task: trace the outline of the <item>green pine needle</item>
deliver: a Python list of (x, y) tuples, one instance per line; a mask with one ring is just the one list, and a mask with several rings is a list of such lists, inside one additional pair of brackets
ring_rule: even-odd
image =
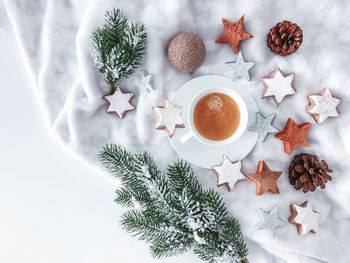
[(189, 164), (183, 161), (178, 161), (168, 167), (166, 174), (160, 172), (149, 153), (132, 154), (117, 145), (106, 145), (99, 155), (102, 164), (117, 177), (121, 179), (122, 187), (116, 191), (116, 202), (130, 209), (122, 216), (121, 223), (125, 230), (150, 244), (150, 252), (156, 259), (180, 254), (191, 249), (204, 261), (212, 263), (227, 258), (233, 262), (247, 263), (248, 250), (243, 238), (238, 221), (229, 215), (222, 199), (218, 193), (211, 189), (203, 190), (194, 174), (193, 170)]
[(127, 19), (119, 9), (114, 9), (110, 12), (106, 12), (104, 25), (98, 28), (92, 33), (91, 44), (92, 56), (98, 70), (99, 71), (104, 74), (106, 82), (113, 88), (120, 84), (121, 81), (131, 75), (140, 64), (144, 56), (147, 42), (147, 35), (144, 24), (137, 22), (129, 24)]

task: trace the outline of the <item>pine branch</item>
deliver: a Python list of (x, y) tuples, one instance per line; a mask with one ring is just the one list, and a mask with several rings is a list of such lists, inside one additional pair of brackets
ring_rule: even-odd
[(230, 246), (233, 255), (237, 255), (242, 258), (244, 258), (248, 253), (248, 249), (246, 245), (243, 240), (243, 238), (238, 221), (234, 218), (226, 218), (226, 219), (222, 227), (222, 240), (224, 240), (229, 243), (229, 244), (234, 244), (233, 246), (231, 245)]
[(147, 193), (135, 191), (134, 190), (129, 188), (129, 187), (124, 186), (116, 190), (116, 197), (115, 202), (122, 206), (130, 208), (135, 208), (135, 205), (144, 206), (148, 204), (149, 204), (150, 200), (149, 196)]
[(98, 156), (103, 166), (109, 170), (114, 176), (119, 177), (129, 177), (130, 174), (133, 174), (133, 162), (134, 156), (126, 151), (122, 148), (118, 146), (112, 144), (108, 145), (107, 143), (107, 145), (103, 147), (103, 150)]
[(128, 20), (119, 9), (114, 9), (110, 12), (106, 12), (104, 25), (93, 32), (91, 39), (91, 46), (92, 56), (98, 70), (99, 71), (104, 74), (106, 82), (113, 88), (120, 84), (123, 79), (134, 73), (135, 69), (140, 65), (144, 55), (147, 42), (147, 34), (145, 30), (145, 26), (139, 22), (128, 24)]
[(155, 258), (161, 258), (168, 257), (184, 253), (186, 251), (190, 248), (192, 244), (191, 243), (187, 237), (180, 234), (176, 234), (170, 237), (168, 236), (161, 237), (156, 240), (152, 243), (150, 247), (151, 253)]
[(145, 240), (149, 242), (155, 239), (157, 239), (166, 234), (167, 234), (167, 230), (164, 222), (166, 218), (162, 217), (154, 211), (140, 211), (130, 210), (123, 215), (121, 221), (122, 225), (126, 231), (138, 236), (141, 240)]
[(215, 262), (247, 262), (248, 250), (246, 246), (237, 220), (229, 216), (221, 196), (213, 190), (203, 190), (195, 176), (191, 167), (187, 162), (178, 161), (169, 166), (165, 175), (160, 172), (150, 155), (146, 153), (132, 155), (122, 148), (115, 145), (107, 145), (99, 155), (102, 164), (116, 176), (121, 178), (123, 186), (116, 191), (117, 195), (116, 202), (124, 206), (131, 208), (135, 207), (133, 202), (138, 202), (142, 205), (123, 214), (121, 222), (126, 231), (149, 243), (152, 255), (157, 258), (165, 257), (179, 254), (191, 248), (203, 260), (210, 263)]
[(208, 218), (209, 216), (208, 221), (212, 222), (216, 222), (215, 223), (216, 226), (221, 224), (228, 215), (225, 205), (220, 195), (212, 189), (210, 189), (203, 192), (202, 197), (203, 204), (207, 213)]
[(170, 180), (171, 186), (176, 192), (181, 193), (185, 187), (186, 187), (188, 191), (191, 191), (191, 194), (196, 195), (200, 195), (201, 193), (201, 188), (199, 183), (197, 179), (194, 177), (194, 173), (192, 167), (187, 163), (181, 160), (176, 162), (168, 167), (167, 172), (168, 175)]

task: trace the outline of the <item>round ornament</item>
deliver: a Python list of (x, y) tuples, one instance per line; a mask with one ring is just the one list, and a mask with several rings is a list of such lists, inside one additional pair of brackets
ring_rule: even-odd
[(198, 36), (193, 33), (189, 32), (181, 32), (171, 39), (168, 48), (168, 58), (171, 65), (177, 70), (181, 72), (191, 73), (195, 71), (203, 62), (206, 55), (206, 51), (205, 46), (202, 40)]

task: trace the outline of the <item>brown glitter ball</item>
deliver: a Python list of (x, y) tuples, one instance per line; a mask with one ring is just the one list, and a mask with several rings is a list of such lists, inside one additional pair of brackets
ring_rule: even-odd
[(168, 58), (171, 65), (177, 70), (182, 72), (191, 73), (195, 71), (203, 62), (205, 58), (206, 52), (205, 46), (202, 40), (196, 35), (192, 33), (188, 32), (181, 32), (171, 39), (168, 48)]

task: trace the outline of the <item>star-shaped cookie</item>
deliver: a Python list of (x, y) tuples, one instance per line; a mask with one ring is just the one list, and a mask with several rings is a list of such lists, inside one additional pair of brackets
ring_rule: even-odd
[(217, 166), (213, 166), (213, 169), (217, 175), (217, 185), (220, 186), (226, 184), (228, 191), (232, 191), (235, 184), (240, 180), (246, 179), (245, 175), (241, 172), (241, 169), (242, 165), (241, 161), (233, 162), (225, 155), (224, 156), (222, 164)]
[(312, 115), (316, 122), (319, 124), (323, 123), (328, 117), (337, 117), (339, 116), (339, 112), (337, 110), (337, 106), (340, 104), (341, 100), (332, 96), (331, 91), (328, 89), (322, 89), (318, 94), (310, 95), (308, 96), (309, 104), (308, 109), (307, 107), (307, 112)]
[(169, 99), (166, 99), (165, 104), (165, 106), (157, 106), (153, 107), (154, 112), (155, 110), (156, 116), (156, 129), (161, 130), (165, 130), (168, 134), (170, 138), (174, 135), (176, 128), (183, 128), (185, 127), (183, 121), (181, 117), (182, 108), (177, 106), (176, 106), (169, 101)]
[(241, 41), (254, 37), (251, 34), (245, 31), (244, 30), (243, 21), (244, 23), (244, 16), (245, 15), (241, 16), (239, 20), (234, 23), (230, 22), (226, 19), (222, 19), (222, 20), (224, 27), (224, 31), (222, 35), (214, 42), (217, 43), (226, 43), (230, 44), (232, 49), (235, 54), (237, 54), (239, 50), (239, 45)]
[(278, 213), (279, 209), (278, 206), (273, 206), (270, 210), (266, 211), (262, 209), (259, 209), (260, 219), (259, 223), (256, 225), (257, 230), (266, 230), (270, 231), (273, 235), (274, 237), (275, 235), (276, 229), (283, 226), (287, 224), (286, 223), (278, 217)]
[(231, 69), (233, 71), (232, 72), (231, 76), (232, 80), (243, 79), (248, 81), (250, 80), (250, 76), (249, 71), (256, 63), (257, 62), (248, 62), (244, 61), (241, 51), (240, 53), (239, 51), (237, 59), (235, 62), (226, 62), (227, 67)]
[(265, 118), (260, 112), (257, 112), (256, 115), (256, 123), (248, 128), (251, 131), (257, 132), (259, 135), (259, 137), (260, 141), (264, 141), (269, 133), (277, 133), (278, 131), (272, 124), (272, 122), (276, 116), (276, 114), (272, 114)]
[(310, 145), (306, 138), (306, 135), (311, 127), (311, 123), (304, 123), (299, 125), (295, 123), (294, 119), (289, 118), (285, 126), (284, 130), (276, 134), (275, 135), (276, 138), (284, 142), (284, 149), (286, 153), (290, 155), (294, 149), (300, 146), (307, 147), (311, 146)]
[(107, 112), (116, 112), (119, 117), (123, 119), (125, 112), (130, 111), (135, 109), (135, 107), (129, 103), (131, 99), (134, 95), (131, 93), (123, 93), (119, 87), (117, 87), (115, 91), (112, 95), (106, 96), (104, 97), (110, 104), (107, 110)]
[(293, 87), (293, 81), (295, 74), (295, 73), (284, 74), (279, 70), (281, 69), (277, 68), (269, 75), (263, 78), (262, 80), (265, 86), (265, 91), (263, 95), (263, 98), (269, 97), (273, 97), (273, 98), (277, 104), (278, 106), (286, 96), (293, 95), (297, 92), (295, 90)]
[(291, 215), (288, 220), (291, 223), (296, 225), (297, 226), (297, 230), (300, 235), (304, 235), (310, 232), (314, 233), (318, 232), (319, 229), (318, 220), (320, 216), (319, 212), (314, 211), (311, 205), (308, 201), (307, 201), (300, 205), (292, 204), (290, 205)]
[(278, 194), (279, 190), (277, 185), (277, 181), (280, 176), (281, 176), (282, 172), (283, 171), (271, 171), (265, 161), (259, 161), (256, 173), (248, 174), (247, 177), (251, 180), (256, 183), (256, 195), (261, 195), (268, 191), (274, 194)]

